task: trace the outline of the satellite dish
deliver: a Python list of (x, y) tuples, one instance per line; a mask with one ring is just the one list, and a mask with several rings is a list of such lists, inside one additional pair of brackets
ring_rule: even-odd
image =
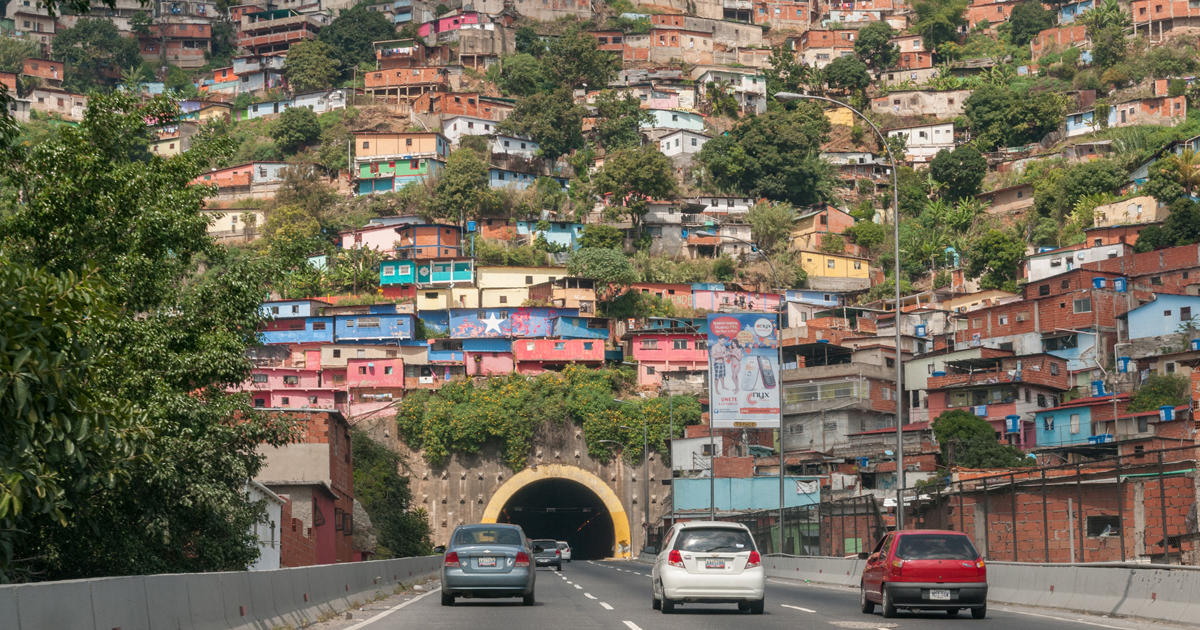
[(890, 456), (889, 457), (894, 455), (894, 452), (890, 450), (885, 450), (884, 453), (886, 456)]

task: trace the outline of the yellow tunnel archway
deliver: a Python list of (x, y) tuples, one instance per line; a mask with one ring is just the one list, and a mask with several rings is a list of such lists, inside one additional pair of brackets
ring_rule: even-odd
[(551, 479), (566, 479), (580, 484), (592, 491), (600, 499), (612, 520), (615, 542), (613, 557), (629, 557), (631, 549), (631, 538), (628, 518), (623, 504), (617, 495), (601, 478), (579, 467), (559, 464), (548, 464), (522, 470), (507, 481), (493, 494), (486, 507), (481, 520), (482, 523), (496, 523), (506, 505), (519, 490), (536, 482)]

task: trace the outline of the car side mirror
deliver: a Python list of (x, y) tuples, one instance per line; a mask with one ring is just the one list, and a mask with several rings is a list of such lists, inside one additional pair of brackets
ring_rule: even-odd
[(865, 560), (869, 559), (870, 555), (868, 552), (861, 552), (857, 554), (859, 560)]
[(436, 554), (441, 554), (445, 553), (446, 549), (445, 545), (440, 545), (433, 548), (433, 552)]
[(649, 555), (657, 555), (658, 552), (656, 547), (648, 546), (643, 549), (643, 553)]
[(536, 553), (540, 553), (544, 551), (544, 548), (536, 545), (532, 547), (533, 552)]

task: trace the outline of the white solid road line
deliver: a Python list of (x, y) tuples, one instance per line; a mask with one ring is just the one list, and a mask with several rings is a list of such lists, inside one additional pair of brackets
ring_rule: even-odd
[(801, 607), (790, 605), (782, 604), (781, 607), (788, 608), (798, 610), (809, 613), (814, 613), (817, 611)]
[(358, 630), (403, 608), (425, 597), (441, 590), (440, 587), (431, 591), (425, 593), (403, 602), (371, 618), (345, 629), (346, 630)]
[(586, 593), (585, 591), (584, 595), (589, 599), (595, 600), (597, 598), (589, 593)]
[(1086, 621), (1079, 619), (1070, 619), (1066, 618), (1009, 609), (1001, 609), (1007, 612), (1056, 620), (1106, 628), (1118, 630), (1129, 630), (1124, 627)]
[(612, 606), (604, 602), (600, 602), (600, 605), (606, 609), (607, 610), (613, 610)]
[(642, 630), (642, 629), (631, 621), (625, 620), (622, 622), (631, 630)]

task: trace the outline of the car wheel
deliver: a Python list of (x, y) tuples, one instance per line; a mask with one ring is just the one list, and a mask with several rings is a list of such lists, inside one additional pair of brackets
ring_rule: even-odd
[(661, 610), (662, 606), (662, 602), (658, 598), (654, 596), (652, 591), (652, 610)]
[(750, 602), (738, 602), (737, 606), (739, 611), (745, 612), (750, 610)]
[(664, 614), (672, 614), (675, 610), (675, 602), (664, 598), (661, 602), (661, 612)]
[(555, 569), (556, 571), (561, 572), (562, 570), (562, 566), (561, 562), (555, 565)]
[(972, 617), (975, 619), (985, 619), (987, 611), (986, 602), (984, 605), (977, 608), (971, 609)]
[(441, 606), (453, 606), (455, 602), (455, 596), (444, 591), (441, 594)]
[(895, 618), (897, 611), (896, 607), (892, 603), (889, 594), (889, 588), (884, 584), (881, 589), (882, 611), (883, 617), (888, 618)]
[(959, 612), (959, 609), (947, 609), (946, 611), (949, 617), (950, 616), (957, 616)]
[(535, 606), (535, 595), (532, 591), (528, 594), (523, 596), (522, 603), (525, 606)]
[(751, 614), (756, 615), (760, 615), (764, 613), (765, 609), (765, 597), (762, 599), (750, 602), (749, 610)]
[(867, 614), (873, 614), (876, 605), (868, 599), (866, 593), (865, 585), (860, 585), (860, 608), (862, 613)]

